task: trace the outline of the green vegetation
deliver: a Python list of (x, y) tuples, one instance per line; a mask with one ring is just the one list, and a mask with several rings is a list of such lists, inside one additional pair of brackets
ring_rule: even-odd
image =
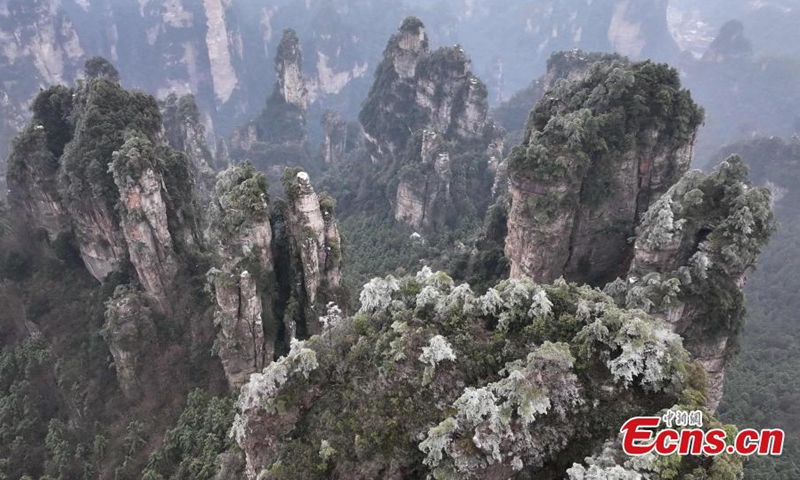
[[(551, 286), (538, 286), (527, 280), (503, 281), (479, 297), (465, 284), (456, 286), (447, 275), (424, 269), (415, 276), (371, 280), (360, 293), (361, 310), (320, 335), (293, 346), (290, 354), (251, 379), (240, 395), (233, 435), (247, 449), (249, 428), (259, 428), (269, 449), (260, 449), (256, 465), (270, 478), (372, 477), (395, 472), (423, 476), (431, 472), (435, 478), (480, 478), (490, 461), (511, 476), (513, 464), (522, 476), (540, 469), (543, 461), (554, 472), (572, 465), (616, 433), (623, 419), (677, 404), (697, 408), (704, 399), (702, 369), (688, 359), (679, 337), (641, 311), (621, 310), (599, 291), (562, 282)], [(670, 467), (679, 473), (713, 468), (711, 459), (673, 458)], [(721, 458), (734, 472), (742, 468), (739, 459)]]
[(788, 480), (800, 477), (800, 413), (796, 407), (800, 398), (800, 384), (797, 373), (800, 368), (800, 337), (797, 332), (797, 314), (800, 304), (796, 292), (800, 291), (798, 236), (800, 232), (798, 213), (800, 206), (800, 169), (796, 168), (800, 160), (800, 142), (795, 138), (786, 140), (776, 137), (762, 137), (729, 146), (718, 153), (718, 158), (738, 152), (750, 166), (750, 176), (759, 184), (769, 183), (775, 202), (775, 216), (780, 223), (777, 232), (759, 259), (756, 270), (749, 275), (745, 291), (747, 298), (747, 322), (741, 337), (741, 352), (726, 376), (725, 394), (719, 408), (720, 416), (727, 421), (754, 428), (783, 428), (787, 434), (784, 452), (780, 457), (752, 457), (746, 464), (746, 478)]
[(137, 92), (129, 92), (121, 88), (118, 84), (103, 77), (97, 77), (90, 80), (75, 91), (77, 108), (82, 112), (77, 118), (74, 136), (65, 149), (60, 161), (59, 190), (63, 199), (75, 208), (97, 203), (113, 212), (118, 198), (112, 175), (107, 168), (113, 152), (121, 148), (128, 132), (135, 132), (153, 141), (161, 128), (161, 119), (158, 107), (152, 96)]
[[(544, 183), (560, 181), (572, 183), (588, 180), (580, 189), (572, 188), (556, 203), (551, 203), (549, 208), (558, 208), (558, 204), (575, 205), (581, 200), (598, 203), (616, 188), (610, 175), (613, 162), (627, 153), (652, 147), (656, 137), (664, 147), (666, 155), (675, 156), (678, 148), (691, 143), (696, 130), (703, 119), (703, 110), (692, 102), (689, 92), (681, 89), (679, 73), (666, 65), (647, 62), (629, 63), (623, 60), (596, 63), (590, 67), (586, 75), (574, 81), (559, 81), (531, 112), (522, 145), (514, 148), (509, 158), (509, 172), (512, 177), (524, 178)], [(666, 184), (674, 184), (681, 172), (676, 170), (668, 173), (664, 180)]]
[(257, 172), (252, 164), (246, 163), (228, 169), (220, 175), (215, 190), (215, 199), (209, 207), (209, 221), (212, 228), (223, 238), (227, 238), (241, 232), (246, 226), (269, 219), (269, 202), (268, 183), (264, 174)]
[(234, 417), (233, 398), (213, 397), (201, 390), (195, 390), (189, 394), (186, 405), (175, 426), (167, 431), (163, 442), (159, 448), (152, 453), (142, 476), (146, 480), (212, 480), (216, 477), (220, 467), (217, 456), (222, 452), (234, 448), (235, 444), (228, 435)]

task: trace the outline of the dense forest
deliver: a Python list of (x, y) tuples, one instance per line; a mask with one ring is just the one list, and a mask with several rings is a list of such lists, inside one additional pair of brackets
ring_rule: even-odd
[[(691, 1), (515, 3), (503, 9), (483, 1), (426, 5), (410, 0), (381, 8), (382, 2), (245, 2), (81, 2), (0, 2), (0, 69), (10, 80), (2, 85), (0, 144), (12, 136), (4, 166), (8, 194), (0, 203), (0, 479), (243, 479), (348, 478), (791, 479), (800, 477), (800, 385), (796, 325), (800, 220), (800, 55), (789, 45), (798, 8), (778, 0), (755, 6), (733, 2), (729, 15)], [(670, 409), (701, 410), (704, 429), (782, 428), (787, 436), (781, 456), (626, 455), (619, 428), (630, 417), (662, 414)], [(88, 35), (94, 16), (116, 23), (122, 14), (133, 20), (114, 34)], [(134, 73), (130, 63), (145, 52), (156, 52), (167, 66)], [(40, 88), (32, 95), (19, 79), (36, 71)], [(53, 55), (42, 55), (36, 39), (53, 36)], [(475, 41), (480, 32), (495, 32), (491, 41)]]

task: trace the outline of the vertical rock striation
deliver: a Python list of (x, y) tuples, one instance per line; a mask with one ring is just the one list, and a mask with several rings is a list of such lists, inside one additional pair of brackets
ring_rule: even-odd
[(511, 202), (505, 252), (511, 263), (511, 277), (526, 275), (540, 281), (551, 281), (563, 275), (567, 279), (600, 285), (626, 272), (634, 251), (629, 241), (641, 216), (653, 200), (668, 189), (689, 166), (696, 131), (702, 119), (702, 110), (693, 103), (687, 91), (681, 90), (677, 71), (650, 62), (632, 63), (616, 60), (609, 63), (597, 63), (585, 74), (573, 80), (557, 83), (531, 112), (522, 145), (513, 150), (508, 160)]
[(271, 308), (270, 290), (275, 286), (269, 279), (273, 270), (272, 251), (272, 231), (269, 214), (269, 201), (266, 178), (248, 165), (232, 167), (220, 174), (210, 206), (208, 239), (218, 263), (208, 274), (216, 305), (215, 322), (219, 328), (215, 347), (231, 387), (236, 388), (246, 381), (249, 375), (263, 368), (273, 357), (277, 332), (277, 327)]
[(275, 58), (275, 68), (277, 79), (272, 93), (267, 100), (267, 104), (259, 116), (234, 132), (231, 137), (232, 155), (236, 157), (250, 159), (261, 171), (266, 171), (272, 180), (278, 180), (283, 169), (292, 164), (302, 164), (309, 158), (306, 149), (306, 111), (309, 100), (309, 91), (308, 82), (302, 72), (302, 56), (298, 37), (293, 30), (289, 29), (283, 31), (283, 36), (278, 46)]
[(774, 229), (770, 191), (763, 187), (753, 187), (747, 179), (747, 168), (739, 157), (733, 156), (722, 162), (709, 176), (697, 171), (690, 171), (649, 208), (637, 230), (634, 257), (625, 281), (618, 280), (606, 286), (606, 291), (614, 296), (619, 304), (632, 308), (639, 308), (664, 319), (672, 329), (683, 337), (685, 346), (708, 372), (708, 406), (714, 410), (721, 399), (725, 368), (736, 348), (745, 313), (743, 288), (747, 271), (752, 267)]
[(321, 158), (326, 165), (338, 165), (343, 163), (347, 154), (360, 147), (363, 140), (363, 131), (358, 123), (345, 121), (337, 112), (332, 110), (326, 110), (322, 115), (320, 121), (323, 133), (323, 140)]
[(127, 252), (144, 291), (159, 304), (161, 312), (170, 310), (167, 295), (177, 271), (177, 260), (168, 223), (167, 206), (162, 191), (164, 180), (160, 173), (154, 147), (146, 138), (134, 137), (126, 142), (119, 151), (114, 153), (111, 167), (116, 185), (119, 191), (119, 213), (121, 218), (120, 225), (127, 244)]
[(487, 93), (485, 85), (471, 73), (469, 59), (460, 46), (430, 51), (424, 25), (416, 18), (410, 17), (404, 20), (397, 33), (391, 37), (375, 74), (375, 81), (359, 115), (365, 134), (367, 150), (373, 164), (373, 177), (369, 182), (387, 186), (386, 193), (396, 219), (412, 227), (433, 230), (464, 217), (469, 218), (482, 213), (487, 205), (475, 195), (469, 195), (467, 189), (491, 191), (493, 178), (488, 170), (498, 144), (502, 145), (502, 134), (487, 116)]
[[(288, 230), (294, 249), (298, 253), (302, 282), (302, 303), (310, 311), (307, 317), (308, 334), (320, 333), (321, 329), (318, 318), (325, 313), (325, 306), (329, 302), (341, 303), (341, 240), (338, 228), (338, 224), (333, 215), (334, 205), (333, 199), (326, 196), (321, 197), (314, 191), (307, 173), (302, 171), (296, 173), (293, 179), (285, 179), (287, 193), (289, 197), (288, 216)], [(293, 169), (286, 172), (294, 173)]]
[(157, 339), (155, 328), (152, 318), (152, 313), (145, 298), (137, 291), (127, 286), (119, 286), (115, 291), (113, 297), (106, 302), (105, 321), (101, 334), (108, 345), (113, 359), (118, 383), (125, 396), (130, 400), (137, 400), (140, 395), (140, 390), (144, 387), (142, 375), (150, 350), (155, 347), (154, 343)]

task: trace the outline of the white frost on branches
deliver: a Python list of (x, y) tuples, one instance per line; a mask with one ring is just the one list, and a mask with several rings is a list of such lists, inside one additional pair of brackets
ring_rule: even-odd
[[(501, 462), (512, 462), (513, 468), (520, 469), (526, 464), (541, 463), (542, 445), (550, 444), (552, 431), (545, 429), (538, 438), (534, 423), (539, 416), (551, 413), (563, 419), (571, 408), (583, 403), (579, 390), (579, 380), (572, 370), (574, 360), (567, 344), (546, 342), (528, 355), (526, 359), (508, 363), (501, 373), (505, 378), (480, 388), (467, 387), (453, 405), (455, 414), (429, 430), (427, 439), (420, 444), (420, 449), (427, 455), (423, 463), (433, 468), (435, 478), (464, 478), (472, 467)], [(463, 443), (454, 441), (459, 437), (471, 439), (472, 445), (480, 451), (479, 455), (464, 450)]]
[(247, 412), (262, 408), (269, 410), (274, 410), (274, 399), (291, 376), (295, 374), (300, 374), (307, 378), (312, 371), (318, 368), (317, 356), (315, 351), (304, 346), (305, 342), (292, 339), (290, 351), (287, 355), (270, 364), (260, 373), (252, 374), (248, 382), (242, 386), (239, 398), (236, 405), (237, 412), (230, 434), (240, 445), (245, 437), (245, 433)]
[(364, 285), (359, 297), (361, 304), (360, 312), (370, 313), (379, 310), (384, 309), (390, 305), (392, 301), (392, 294), (399, 289), (399, 285), (396, 279), (390, 276), (384, 279), (378, 278), (374, 278)]
[(431, 381), (437, 365), (444, 360), (455, 361), (456, 357), (449, 342), (442, 335), (436, 335), (429, 340), (428, 346), (422, 348), (422, 354), (417, 358), (422, 362), (426, 364), (423, 375), (423, 383), (426, 384)]
[(327, 311), (326, 315), (320, 317), (319, 320), (323, 326), (323, 330), (327, 331), (339, 324), (343, 318), (341, 308), (333, 302), (329, 302), (327, 305)]

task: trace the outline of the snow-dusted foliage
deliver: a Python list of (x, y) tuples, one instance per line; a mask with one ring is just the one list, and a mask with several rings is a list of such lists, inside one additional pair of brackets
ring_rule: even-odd
[(390, 276), (385, 279), (378, 278), (374, 278), (364, 285), (360, 294), (361, 312), (372, 312), (388, 307), (392, 300), (392, 294), (398, 290), (399, 286), (397, 280)]
[(498, 314), (503, 305), (503, 301), (499, 293), (493, 288), (489, 288), (485, 294), (479, 298), (479, 306), (480, 312), (484, 315), (494, 315)]
[(502, 303), (503, 308), (499, 316), (499, 325), (503, 328), (507, 328), (509, 324), (515, 321), (528, 321), (540, 316), (547, 316), (551, 311), (552, 303), (543, 289), (527, 278), (520, 278), (501, 282), (496, 288), (489, 291), (482, 298), (481, 304), (485, 311), (494, 309), (497, 301), (496, 295)]
[(327, 331), (333, 328), (341, 322), (342, 318), (342, 312), (340, 307), (333, 302), (329, 302), (327, 305), (327, 311), (326, 315), (320, 317), (320, 322), (323, 326), (323, 330)]
[(642, 220), (641, 226), (643, 233), (638, 239), (650, 248), (659, 249), (666, 247), (679, 237), (686, 219), (675, 220), (671, 192), (668, 192), (653, 204), (645, 214)]
[(444, 360), (455, 361), (456, 357), (454, 353), (451, 345), (446, 338), (440, 335), (436, 335), (430, 339), (428, 346), (422, 348), (422, 352), (418, 358), (422, 362), (427, 364), (423, 374), (423, 383), (427, 384), (431, 381), (437, 365)]
[(580, 342), (587, 348), (599, 355), (616, 379), (629, 388), (634, 383), (650, 391), (659, 391), (668, 386), (673, 386), (682, 382), (682, 372), (676, 367), (681, 363), (687, 361), (688, 357), (682, 346), (681, 337), (673, 332), (663, 323), (645, 320), (639, 312), (614, 309), (607, 312), (592, 323), (585, 326), (576, 338)]
[[(545, 426), (538, 428), (537, 419), (547, 415), (557, 421), (565, 419), (568, 412), (583, 403), (578, 380), (572, 370), (575, 360), (566, 344), (546, 342), (528, 355), (526, 359), (508, 363), (501, 373), (505, 378), (479, 388), (468, 387), (452, 406), (458, 412), (429, 431), (427, 439), (420, 444), (420, 449), (427, 454), (425, 463), (434, 468), (435, 478), (462, 478), (470, 476), (481, 465), (507, 462), (517, 471), (527, 464), (532, 465), (541, 464), (549, 448), (558, 448), (560, 440), (554, 430)], [(472, 446), (481, 453), (477, 456), (473, 455), (459, 438), (469, 438)]]
[(650, 273), (641, 278), (630, 278), (625, 296), (624, 307), (631, 309), (639, 309), (648, 313), (655, 307), (661, 308), (665, 307), (669, 307), (676, 303), (679, 294), (681, 290), (681, 279), (674, 277), (667, 277), (658, 273)]
[(691, 257), (690, 262), (692, 269), (692, 274), (702, 280), (706, 280), (708, 275), (708, 271), (712, 264), (711, 260), (707, 254), (703, 250), (702, 252), (703, 245), (700, 245), (701, 250), (697, 252)]
[[(608, 411), (649, 412), (638, 404), (645, 389), (661, 402), (677, 403), (689, 366), (679, 338), (645, 312), (621, 310), (606, 293), (557, 280), (553, 285), (538, 285), (528, 279), (504, 281), (477, 297), (467, 284), (456, 285), (446, 274), (425, 269), (415, 276), (371, 280), (362, 293), (362, 309), (353, 317), (341, 318), (336, 310), (329, 311), (324, 332), (302, 344), (294, 344), (291, 353), (251, 379), (243, 391), (233, 434), (246, 454), (249, 472), (273, 471), (276, 478), (320, 478), (321, 465), (346, 478), (395, 477), (412, 470), (439, 479), (531, 477), (546, 464), (585, 447), (585, 441), (601, 442), (619, 426)], [(606, 389), (616, 384), (633, 392), (620, 395)], [(586, 428), (592, 428), (592, 439), (586, 439)], [(601, 385), (604, 391), (588, 391)]]
[[(620, 452), (615, 446), (613, 441), (607, 441), (599, 454), (584, 459), (586, 465), (575, 463), (566, 472), (568, 475), (569, 480), (640, 480), (650, 478), (649, 474), (642, 475), (638, 469), (626, 462), (623, 466), (618, 458)], [(639, 459), (635, 459), (639, 465), (650, 464), (645, 460)]]
[(292, 375), (299, 374), (308, 379), (310, 372), (318, 368), (317, 355), (315, 351), (305, 347), (305, 342), (293, 339), (289, 354), (268, 365), (261, 373), (251, 374), (249, 382), (242, 386), (239, 398), (236, 405), (238, 411), (230, 435), (240, 443), (244, 440), (245, 432), (246, 412), (256, 409), (275, 410), (273, 399)]

